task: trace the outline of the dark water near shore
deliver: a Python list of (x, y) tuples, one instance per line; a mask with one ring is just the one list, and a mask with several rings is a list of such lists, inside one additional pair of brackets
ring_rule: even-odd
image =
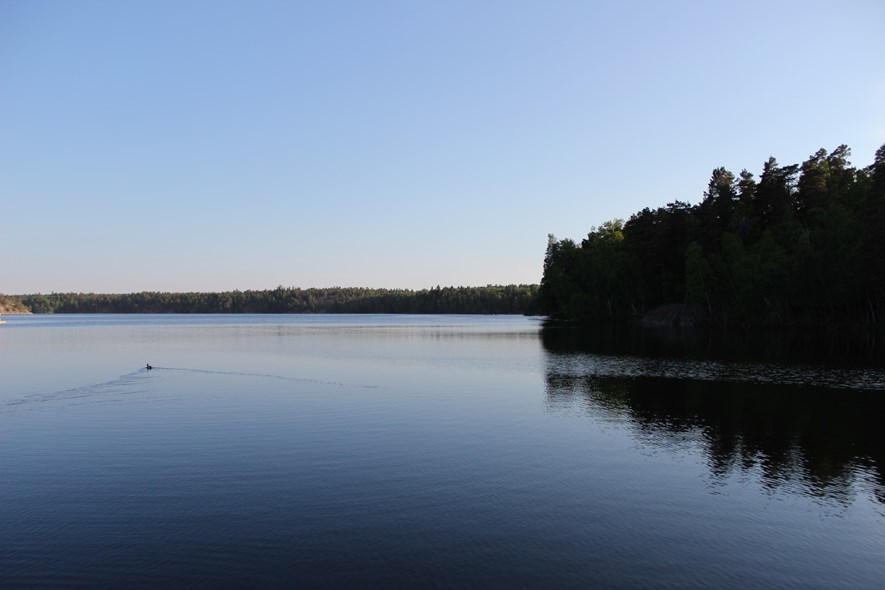
[(874, 347), (848, 339), (779, 342), (777, 338), (588, 333), (520, 317), (414, 316), (12, 316), (0, 330), (0, 588), (131, 587), (624, 588), (881, 588), (885, 575), (885, 368)]

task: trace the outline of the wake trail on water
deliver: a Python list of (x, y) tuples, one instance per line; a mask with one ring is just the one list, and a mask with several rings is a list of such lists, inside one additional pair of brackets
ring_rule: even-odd
[[(139, 381), (146, 369), (141, 370), (125, 374), (115, 379), (109, 381), (46, 393), (37, 393), (6, 401), (2, 407), (13, 409), (31, 404), (38, 404), (55, 401), (66, 400), (75, 400), (83, 398), (93, 398), (98, 394), (112, 394), (127, 395), (145, 393), (147, 389), (133, 388)], [(0, 413), (4, 412), (0, 408)]]
[[(222, 375), (261, 378), (265, 378), (285, 381), (342, 387), (355, 387), (369, 389), (374, 389), (379, 387), (376, 385), (358, 384), (354, 385), (343, 382), (322, 380), (298, 377), (292, 377), (273, 374), (233, 371), (222, 371), (192, 368), (170, 367), (158, 367), (154, 366), (151, 370), (177, 371), (181, 372)], [(146, 368), (141, 370), (146, 373)]]
[(153, 366), (151, 369), (143, 368), (133, 372), (124, 374), (113, 380), (45, 393), (36, 393), (4, 401), (0, 407), (0, 414), (41, 404), (59, 401), (89, 401), (101, 396), (131, 395), (148, 393), (152, 390), (143, 386), (155, 371), (169, 371), (186, 373), (269, 379), (306, 384), (339, 387), (356, 387), (362, 389), (377, 389), (378, 385), (358, 384), (350, 384), (342, 382), (295, 377), (264, 373), (256, 373), (236, 371), (221, 371), (193, 368)]

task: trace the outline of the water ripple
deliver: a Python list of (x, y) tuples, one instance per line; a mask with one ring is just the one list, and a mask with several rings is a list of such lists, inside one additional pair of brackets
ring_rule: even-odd
[(356, 384), (356, 385), (338, 381), (332, 381), (313, 379), (298, 377), (292, 377), (273, 374), (232, 371), (221, 371), (190, 368), (168, 367), (153, 367), (152, 370), (161, 370), (220, 375), (275, 379), (278, 380), (341, 387), (354, 387), (366, 389), (377, 389), (378, 385)]
[(756, 362), (731, 362), (704, 360), (647, 358), (632, 356), (612, 356), (582, 353), (552, 353), (547, 356), (548, 372), (563, 375), (590, 375), (606, 377), (648, 377), (705, 381), (787, 385), (806, 385), (840, 389), (863, 390), (885, 390), (885, 371), (877, 368), (837, 368), (807, 365), (790, 365)]

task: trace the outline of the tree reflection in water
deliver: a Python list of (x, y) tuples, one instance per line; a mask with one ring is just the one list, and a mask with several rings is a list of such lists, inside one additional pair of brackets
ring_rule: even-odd
[(880, 426), (885, 404), (882, 370), (878, 367), (839, 367), (770, 358), (749, 363), (732, 358), (713, 362), (681, 353), (667, 358), (659, 347), (653, 356), (646, 350), (629, 348), (621, 340), (614, 348), (610, 339), (588, 336), (584, 329), (546, 328), (541, 332), (546, 354), (547, 404), (552, 411), (580, 408), (589, 413), (606, 414), (631, 425), (641, 441), (674, 450), (685, 445), (699, 445), (707, 457), (711, 473), (719, 481), (738, 470), (744, 473), (760, 472), (763, 486), (849, 502), (860, 486), (867, 488), (881, 503), (885, 503), (885, 430)]

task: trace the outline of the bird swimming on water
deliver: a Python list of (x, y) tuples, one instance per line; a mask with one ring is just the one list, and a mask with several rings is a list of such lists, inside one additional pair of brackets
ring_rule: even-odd
[(153, 369), (153, 368), (149, 363), (146, 365), (146, 369), (149, 370)]

